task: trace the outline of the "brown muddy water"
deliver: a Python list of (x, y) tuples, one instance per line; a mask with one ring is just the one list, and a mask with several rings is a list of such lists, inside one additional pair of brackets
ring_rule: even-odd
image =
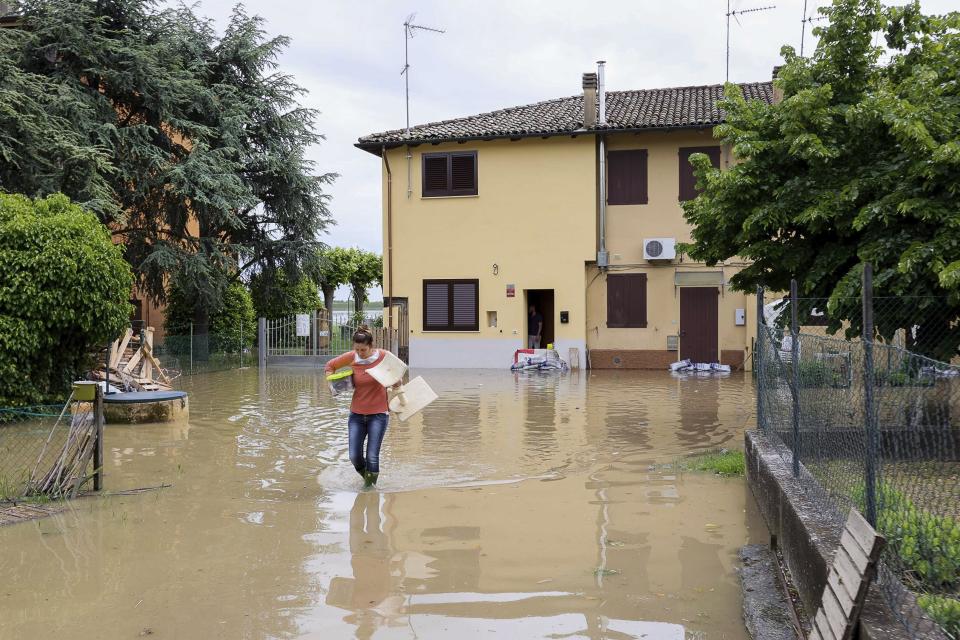
[(742, 431), (752, 420), (753, 388), (749, 377), (679, 379), (660, 372), (590, 372), (515, 374), (497, 371), (420, 371), (442, 398), (408, 423), (391, 422), (381, 456), (380, 489), (365, 492), (347, 457), (346, 402), (332, 399), (315, 371), (245, 369), (197, 376), (184, 382), (192, 405), (189, 425), (107, 426), (107, 491), (170, 483), (172, 488), (147, 494), (80, 499), (55, 517), (0, 528), (0, 638), (201, 638), (550, 638), (745, 639), (735, 550), (766, 535), (742, 480), (677, 471), (669, 465), (687, 454), (723, 447), (742, 448)]

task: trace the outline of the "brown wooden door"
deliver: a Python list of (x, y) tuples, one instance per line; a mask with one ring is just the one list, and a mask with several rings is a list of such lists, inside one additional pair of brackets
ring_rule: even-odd
[(681, 287), (680, 292), (680, 358), (695, 362), (710, 363), (718, 362), (718, 289), (714, 287)]

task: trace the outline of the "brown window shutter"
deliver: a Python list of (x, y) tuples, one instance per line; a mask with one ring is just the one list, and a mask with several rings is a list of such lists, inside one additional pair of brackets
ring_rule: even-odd
[(456, 282), (452, 284), (453, 316), (453, 325), (455, 329), (472, 330), (478, 330), (478, 282)]
[(477, 166), (475, 153), (451, 155), (451, 191), (456, 195), (477, 195), (477, 185), (476, 174)]
[(424, 280), (423, 327), (425, 331), (479, 331), (479, 280)]
[(448, 158), (444, 155), (424, 155), (423, 160), (423, 182), (422, 193), (424, 196), (435, 195), (446, 195), (448, 192)]
[(607, 278), (607, 327), (612, 328), (647, 328), (647, 274), (610, 274)]
[(423, 177), (422, 196), (427, 197), (477, 195), (477, 151), (467, 152), (422, 154), (422, 171)]
[(639, 150), (608, 151), (607, 164), (608, 196), (607, 200), (609, 205), (648, 204), (648, 154), (646, 149)]
[(696, 198), (700, 192), (696, 187), (696, 179), (693, 168), (689, 161), (691, 155), (697, 153), (704, 153), (710, 158), (712, 165), (716, 168), (720, 167), (720, 146), (704, 146), (702, 147), (681, 147), (679, 150), (679, 200), (684, 201)]
[(424, 281), (424, 329), (447, 329), (450, 323), (449, 305), (450, 307), (449, 288), (447, 282)]

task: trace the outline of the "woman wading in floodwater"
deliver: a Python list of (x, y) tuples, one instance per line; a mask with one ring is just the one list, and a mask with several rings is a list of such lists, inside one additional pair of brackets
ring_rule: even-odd
[[(387, 390), (369, 374), (368, 370), (383, 361), (387, 351), (373, 348), (373, 336), (367, 327), (361, 326), (353, 335), (353, 350), (331, 360), (325, 365), (325, 374), (329, 375), (340, 368), (349, 366), (353, 372), (354, 389), (348, 426), (350, 460), (368, 487), (376, 484), (379, 471), (379, 453), (388, 423), (388, 401)], [(368, 441), (364, 457), (364, 440)]]

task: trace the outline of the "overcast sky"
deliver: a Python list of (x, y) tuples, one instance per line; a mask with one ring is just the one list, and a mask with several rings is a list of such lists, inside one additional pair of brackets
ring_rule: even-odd
[[(337, 222), (325, 239), (326, 243), (382, 251), (380, 175), (380, 159), (353, 146), (359, 136), (404, 126), (403, 21), (415, 11), (417, 23), (446, 30), (444, 34), (420, 33), (410, 41), (411, 124), (423, 123), (580, 93), (582, 73), (595, 70), (595, 60), (606, 59), (607, 89), (620, 90), (721, 83), (725, 80), (726, 0), (639, 0), (611, 2), (600, 0), (463, 0), (391, 2), (384, 0), (247, 0), (247, 12), (265, 17), (268, 33), (288, 35), (293, 41), (279, 63), (308, 91), (303, 103), (320, 111), (318, 127), (327, 139), (309, 153), (320, 171), (341, 174), (330, 190), (332, 212)], [(730, 21), (730, 80), (740, 82), (769, 80), (784, 43), (799, 50), (804, 0), (730, 0), (734, 11), (776, 4), (774, 9), (739, 16), (739, 23)], [(235, 2), (229, 0), (201, 0), (197, 10), (223, 26)], [(928, 0), (922, 3), (927, 12), (945, 12), (955, 7), (955, 0)], [(816, 16), (815, 9), (827, 0), (808, 0), (808, 14)], [(805, 48), (808, 53), (815, 43), (808, 27)]]

